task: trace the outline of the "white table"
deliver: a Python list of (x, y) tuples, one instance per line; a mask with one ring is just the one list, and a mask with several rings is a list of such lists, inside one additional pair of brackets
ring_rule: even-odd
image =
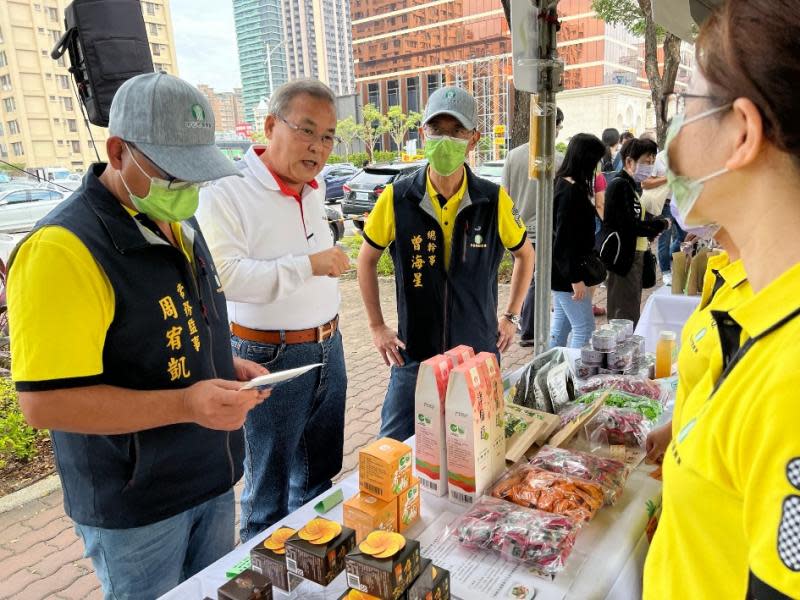
[(676, 333), (679, 344), (682, 330), (688, 318), (700, 303), (700, 296), (673, 295), (669, 287), (662, 287), (650, 296), (643, 310), (635, 331), (636, 335), (643, 336), (646, 340), (646, 352), (655, 353), (659, 335), (661, 331), (672, 331)]
[[(511, 585), (522, 583), (534, 587), (536, 600), (574, 599), (579, 600), (638, 600), (641, 596), (641, 574), (648, 545), (644, 533), (648, 519), (646, 505), (648, 501), (659, 503), (661, 484), (647, 475), (648, 468), (640, 467), (630, 477), (624, 493), (615, 506), (603, 508), (591, 522), (582, 528), (565, 570), (552, 581), (533, 577), (519, 567), (511, 580), (483, 578), (480, 582), (453, 583), (453, 593), (463, 600), (506, 599)], [(216, 599), (216, 589), (226, 581), (226, 570), (247, 556), (251, 548), (265, 539), (268, 533), (282, 525), (298, 528), (317, 515), (313, 509), (315, 499), (249, 542), (240, 546), (161, 598), (171, 600), (200, 600), (206, 596)], [(428, 556), (445, 524), (467, 509), (446, 500), (423, 492), (421, 519), (406, 535), (421, 540), (423, 554)], [(501, 559), (490, 553), (471, 553), (458, 546), (447, 548), (438, 547), (437, 551), (430, 557), (444, 568), (448, 568), (463, 582), (471, 573), (470, 562), (501, 567)], [(347, 587), (343, 573), (325, 589), (308, 581), (288, 595), (275, 588), (275, 598), (337, 599)], [(359, 488), (356, 472), (338, 484), (346, 499), (355, 494)], [(343, 519), (341, 503), (323, 516), (339, 522)], [(486, 594), (484, 588), (492, 588), (493, 594)]]

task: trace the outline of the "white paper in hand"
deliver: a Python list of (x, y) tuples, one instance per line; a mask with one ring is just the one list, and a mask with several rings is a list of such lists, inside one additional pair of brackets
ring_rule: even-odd
[(244, 384), (240, 389), (243, 390), (256, 388), (263, 389), (276, 387), (278, 384), (286, 382), (306, 373), (311, 370), (323, 366), (322, 362), (292, 369), (271, 373), (257, 377)]

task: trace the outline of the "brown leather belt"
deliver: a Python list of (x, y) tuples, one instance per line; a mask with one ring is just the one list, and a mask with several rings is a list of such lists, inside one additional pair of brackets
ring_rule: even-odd
[(338, 329), (339, 316), (338, 315), (330, 321), (318, 327), (302, 330), (272, 331), (267, 331), (251, 329), (240, 325), (236, 323), (231, 323), (231, 331), (234, 335), (247, 340), (261, 343), (278, 345), (285, 344), (318, 343), (330, 339)]

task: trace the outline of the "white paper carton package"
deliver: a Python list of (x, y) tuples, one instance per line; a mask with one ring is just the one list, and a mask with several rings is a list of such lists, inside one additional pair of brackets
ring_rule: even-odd
[(495, 354), (488, 352), (477, 354), (476, 358), (482, 366), (482, 377), (486, 386), (489, 405), (488, 417), (490, 422), (490, 436), (492, 464), (492, 482), (498, 479), (505, 469), (506, 463), (505, 456), (506, 452), (504, 422), (504, 400), (502, 379), (498, 360)]
[(422, 490), (440, 496), (447, 495), (447, 469), (445, 404), (449, 377), (454, 364), (452, 358), (444, 355), (438, 355), (420, 363), (415, 394), (416, 471), (419, 478)]
[(480, 361), (474, 359), (457, 367), (451, 372), (446, 401), (448, 496), (451, 501), (462, 504), (473, 504), (476, 500), (492, 482), (492, 451), (489, 433), (491, 426), (488, 416), (489, 398), (481, 373)]

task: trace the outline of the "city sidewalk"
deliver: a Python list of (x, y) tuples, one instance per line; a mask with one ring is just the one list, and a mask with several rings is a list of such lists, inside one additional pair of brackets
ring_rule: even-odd
[[(82, 558), (83, 548), (62, 508), (62, 492), (58, 489), (40, 498), (29, 500), (18, 507), (0, 514), (0, 581), (6, 582), (0, 587), (0, 599), (12, 598), (21, 600), (56, 599), (102, 599), (101, 591), (89, 560)], [(342, 326), (349, 382), (348, 387), (344, 455), (344, 464), (340, 479), (357, 467), (358, 449), (376, 437), (379, 428), (380, 410), (390, 371), (374, 349), (365, 319), (357, 283), (353, 279), (342, 283)], [(531, 359), (533, 350), (514, 344), (503, 360), (503, 371), (521, 366)], [(394, 282), (381, 280), (381, 293), (384, 312), (391, 321), (395, 321)], [(500, 286), (500, 307), (504, 308), (509, 292), (509, 285)], [(605, 306), (605, 289), (598, 289), (595, 300)], [(236, 488), (237, 498), (241, 491), (241, 482)], [(645, 293), (644, 302), (649, 294)]]

